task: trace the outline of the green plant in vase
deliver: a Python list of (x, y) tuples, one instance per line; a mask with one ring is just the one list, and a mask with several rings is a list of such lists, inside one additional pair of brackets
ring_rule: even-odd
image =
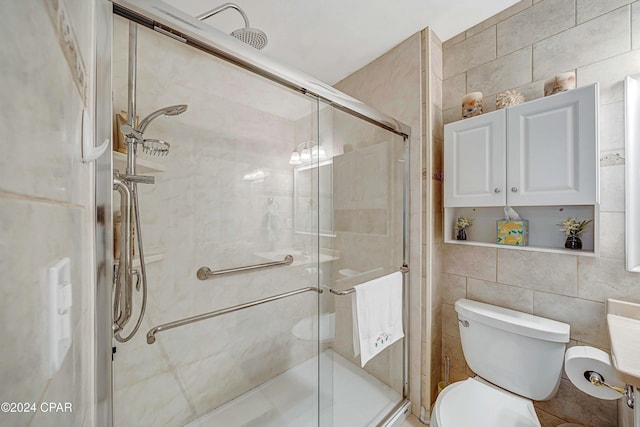
[(456, 223), (456, 239), (459, 240), (467, 240), (467, 234), (466, 230), (472, 225), (473, 220), (463, 217), (458, 217)]
[(570, 249), (582, 249), (582, 244), (581, 237), (585, 232), (588, 225), (594, 220), (578, 220), (577, 218), (567, 217), (560, 223), (561, 229), (565, 234), (567, 238), (565, 242), (565, 248)]

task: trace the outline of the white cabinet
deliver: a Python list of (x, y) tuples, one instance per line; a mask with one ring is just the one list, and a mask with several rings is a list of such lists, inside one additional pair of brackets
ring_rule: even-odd
[(505, 206), (584, 205), (598, 203), (597, 122), (597, 84), (595, 84), (450, 124), (445, 126), (445, 186), (444, 207), (481, 206)]
[(598, 101), (598, 85), (594, 84), (445, 125), (444, 171), (445, 242), (455, 243), (455, 218), (463, 216), (475, 219), (469, 232), (469, 240), (457, 243), (495, 246), (495, 221), (503, 217), (502, 210), (503, 206), (512, 206), (529, 220), (529, 250), (564, 251), (564, 236), (559, 230), (557, 224), (568, 216), (594, 220), (586, 236), (584, 253), (597, 254), (599, 186), (597, 111)]
[(506, 172), (505, 168), (506, 148), (506, 110), (500, 110), (451, 124), (445, 126), (445, 145), (444, 158), (445, 188), (445, 206), (500, 206), (506, 203), (505, 194)]
[(507, 110), (507, 171), (508, 201), (510, 205), (519, 206), (554, 205), (579, 205), (597, 203), (598, 150), (597, 145), (597, 88), (595, 84), (516, 106)]

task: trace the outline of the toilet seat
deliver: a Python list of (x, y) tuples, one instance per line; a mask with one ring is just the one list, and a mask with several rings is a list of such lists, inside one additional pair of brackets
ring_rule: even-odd
[(431, 425), (437, 427), (541, 427), (540, 423), (535, 413), (532, 401), (503, 390), (478, 377), (450, 385), (444, 389), (437, 399), (432, 414)]

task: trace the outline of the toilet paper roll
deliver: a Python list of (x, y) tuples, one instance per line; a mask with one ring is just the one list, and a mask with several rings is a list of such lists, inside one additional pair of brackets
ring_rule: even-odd
[(610, 400), (615, 400), (624, 396), (620, 393), (605, 386), (597, 386), (591, 383), (588, 379), (588, 373), (585, 377), (585, 372), (594, 371), (601, 375), (605, 383), (614, 386), (624, 388), (624, 384), (616, 378), (615, 371), (611, 364), (609, 355), (605, 352), (596, 348), (587, 346), (576, 346), (568, 349), (565, 354), (565, 371), (570, 381), (580, 390), (590, 395), (601, 399)]

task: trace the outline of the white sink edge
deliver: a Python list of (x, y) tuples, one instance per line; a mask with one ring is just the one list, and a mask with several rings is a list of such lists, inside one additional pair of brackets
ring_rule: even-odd
[(617, 375), (620, 380), (637, 388), (640, 387), (640, 358), (636, 355), (640, 354), (640, 304), (633, 303), (612, 299), (607, 299), (607, 313), (606, 317), (611, 346), (611, 360)]

